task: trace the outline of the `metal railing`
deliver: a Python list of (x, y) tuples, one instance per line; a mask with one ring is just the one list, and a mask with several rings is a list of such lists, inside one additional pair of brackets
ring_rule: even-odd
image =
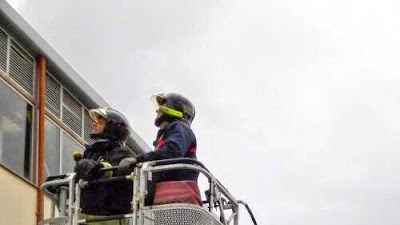
[[(100, 216), (89, 219), (80, 219), (80, 195), (82, 182), (88, 182), (81, 180), (77, 182), (75, 173), (50, 177), (50, 180), (44, 183), (41, 187), (41, 192), (52, 200), (50, 218), (42, 221), (39, 225), (71, 225), (86, 224), (92, 222), (120, 219), (130, 219), (130, 225), (145, 224), (159, 225), (180, 223), (180, 220), (192, 224), (195, 219), (197, 224), (235, 225), (239, 225), (239, 204), (245, 205), (254, 223), (257, 224), (251, 211), (247, 204), (240, 200), (236, 200), (233, 196), (210, 172), (205, 166), (196, 160), (185, 158), (180, 158), (176, 159), (171, 159), (147, 162), (138, 164), (130, 175), (117, 177), (104, 178), (88, 181), (89, 184), (102, 183), (110, 183), (122, 180), (133, 180), (132, 213), (128, 214), (107, 216)], [(155, 206), (153, 205), (145, 205), (144, 200), (148, 192), (147, 187), (148, 181), (151, 181), (153, 173), (175, 170), (185, 170), (196, 171), (207, 178), (209, 185), (208, 189), (205, 193), (207, 198), (202, 201), (202, 206), (200, 206), (184, 203), (175, 203)], [(57, 205), (59, 213), (59, 217), (55, 217), (55, 211)], [(108, 170), (116, 169), (116, 167), (106, 169)], [(168, 214), (179, 215), (172, 217)]]

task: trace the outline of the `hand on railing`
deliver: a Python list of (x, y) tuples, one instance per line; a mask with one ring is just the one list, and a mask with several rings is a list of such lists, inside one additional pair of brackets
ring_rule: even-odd
[(120, 174), (128, 174), (132, 172), (134, 168), (137, 163), (137, 162), (136, 158), (132, 158), (134, 157), (130, 158), (126, 158), (122, 159), (118, 166), (117, 171)]
[(74, 170), (75, 171), (77, 175), (77, 179), (91, 180), (94, 179), (101, 177), (104, 173), (104, 172), (100, 170), (103, 166), (104, 165), (99, 162), (91, 159), (82, 159), (78, 161), (77, 160)]

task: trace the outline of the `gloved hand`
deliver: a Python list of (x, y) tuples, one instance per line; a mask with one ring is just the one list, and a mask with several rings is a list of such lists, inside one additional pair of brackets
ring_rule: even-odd
[(118, 173), (123, 174), (128, 174), (132, 172), (137, 162), (136, 158), (125, 158), (121, 160), (118, 166)]
[(81, 179), (88, 180), (95, 179), (103, 175), (103, 172), (99, 170), (104, 167), (103, 166), (101, 163), (91, 159), (82, 159), (77, 162), (75, 167), (74, 170), (77, 174), (77, 179)]

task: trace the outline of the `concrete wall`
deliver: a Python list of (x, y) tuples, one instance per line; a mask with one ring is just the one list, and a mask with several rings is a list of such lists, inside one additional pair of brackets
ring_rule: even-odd
[(10, 172), (2, 167), (0, 167), (0, 210), (1, 214), (0, 221), (0, 225), (36, 225), (36, 200), (37, 192), (35, 187), (29, 184), (25, 181)]
[[(51, 202), (50, 198), (49, 198), (45, 196), (44, 199), (44, 219), (49, 218), (51, 218)], [(59, 215), (59, 213), (57, 207), (55, 209), (55, 217), (58, 217)]]

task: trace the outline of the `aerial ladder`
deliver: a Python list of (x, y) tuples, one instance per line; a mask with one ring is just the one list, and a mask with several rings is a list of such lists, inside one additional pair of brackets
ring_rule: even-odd
[[(100, 178), (96, 180), (87, 181), (93, 183), (105, 183), (112, 185), (113, 182), (123, 180), (131, 180), (133, 187), (133, 193), (131, 201), (131, 213), (120, 215), (101, 216), (88, 219), (84, 219), (80, 218), (80, 193), (82, 184), (76, 180), (76, 173), (70, 173), (62, 175), (48, 177), (46, 181), (42, 184), (40, 188), (43, 194), (51, 199), (51, 208), (49, 217), (41, 221), (38, 225), (70, 225), (91, 224), (91, 222), (95, 222), (119, 219), (123, 218), (128, 219), (131, 225), (239, 225), (239, 204), (244, 205), (252, 220), (255, 225), (257, 224), (252, 212), (246, 202), (235, 199), (226, 188), (211, 173), (203, 164), (196, 160), (185, 158), (163, 160), (146, 162), (138, 164), (130, 175), (116, 177)], [(146, 205), (145, 200), (149, 192), (148, 187), (148, 183), (152, 181), (152, 177), (154, 173), (175, 170), (180, 169), (196, 171), (208, 180), (207, 190), (205, 192), (205, 199), (201, 201), (201, 205), (190, 204), (186, 203), (172, 203), (157, 205)], [(118, 167), (106, 168), (106, 170), (116, 169)]]

